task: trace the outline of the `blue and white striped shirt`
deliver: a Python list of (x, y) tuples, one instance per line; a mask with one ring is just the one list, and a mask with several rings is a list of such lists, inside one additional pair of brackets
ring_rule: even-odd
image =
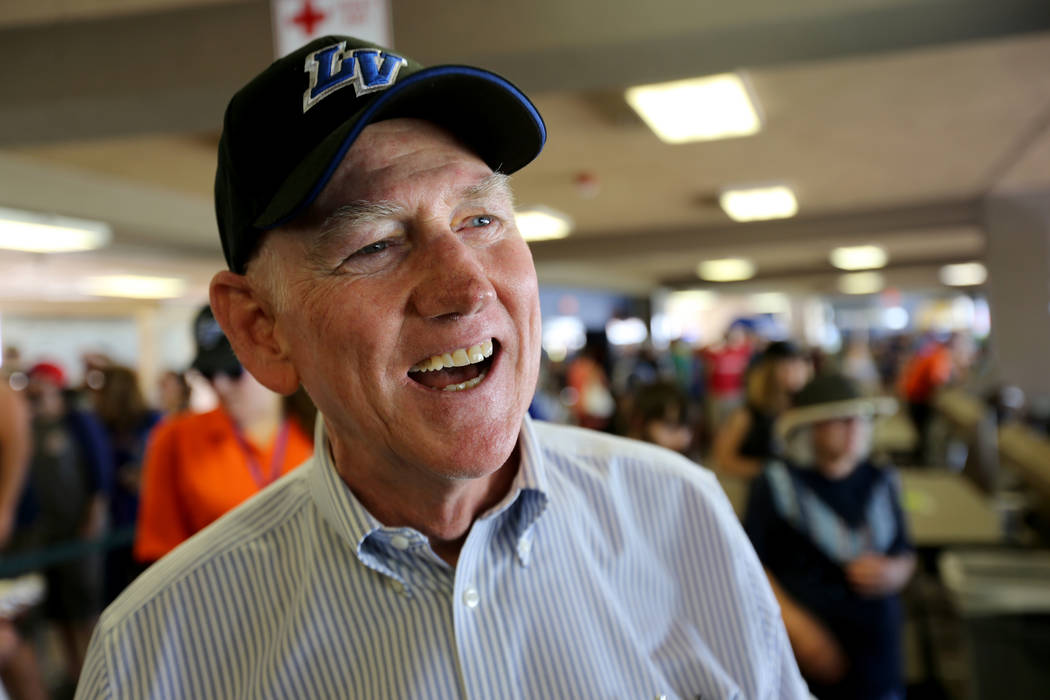
[(506, 498), (474, 522), (454, 569), (434, 554), (422, 534), (406, 527), (384, 527), (368, 513), (336, 475), (320, 420), (316, 454), (309, 462), (195, 536), (146, 572), (104, 613), (94, 635), (76, 698), (657, 698), (808, 698), (762, 567), (713, 476), (687, 460), (656, 447), (578, 429), (532, 422), (526, 417), (521, 435), (521, 468)]

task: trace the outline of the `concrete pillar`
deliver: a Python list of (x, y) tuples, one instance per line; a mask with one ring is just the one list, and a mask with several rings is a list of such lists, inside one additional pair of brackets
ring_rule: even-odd
[(991, 318), (991, 339), (994, 376), (1000, 381), (1019, 385), (1030, 399), (1050, 397), (1050, 189), (1026, 192), (994, 193), (985, 198), (984, 214), (987, 242), (988, 289)]

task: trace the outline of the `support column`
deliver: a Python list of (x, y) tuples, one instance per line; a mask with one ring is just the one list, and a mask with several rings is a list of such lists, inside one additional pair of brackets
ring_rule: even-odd
[(993, 193), (985, 199), (984, 220), (988, 243), (986, 262), (989, 276), (988, 285), (991, 325), (992, 358), (994, 375), (999, 381), (1018, 385), (1030, 399), (1050, 397), (1050, 190), (1028, 192)]

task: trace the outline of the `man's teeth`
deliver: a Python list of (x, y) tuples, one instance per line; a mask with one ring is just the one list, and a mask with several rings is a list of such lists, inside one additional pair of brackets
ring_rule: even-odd
[(461, 383), (449, 385), (442, 388), (442, 391), (450, 392), (453, 391), (459, 391), (477, 386), (486, 376), (485, 372), (481, 372), (477, 377)]
[[(460, 367), (481, 362), (493, 354), (493, 343), (490, 339), (467, 348), (461, 348), (449, 353), (437, 354), (410, 367), (410, 372), (422, 372), (440, 370), (445, 368)], [(471, 380), (463, 385), (469, 384), (476, 380)], [(457, 387), (462, 385), (453, 385)]]

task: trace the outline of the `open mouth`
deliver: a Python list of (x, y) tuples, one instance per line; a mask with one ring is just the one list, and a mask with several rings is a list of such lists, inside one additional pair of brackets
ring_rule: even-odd
[(452, 392), (470, 389), (481, 383), (489, 370), (499, 349), (498, 341), (491, 339), (469, 347), (431, 356), (422, 360), (409, 369), (409, 377), (418, 383), (432, 389)]

